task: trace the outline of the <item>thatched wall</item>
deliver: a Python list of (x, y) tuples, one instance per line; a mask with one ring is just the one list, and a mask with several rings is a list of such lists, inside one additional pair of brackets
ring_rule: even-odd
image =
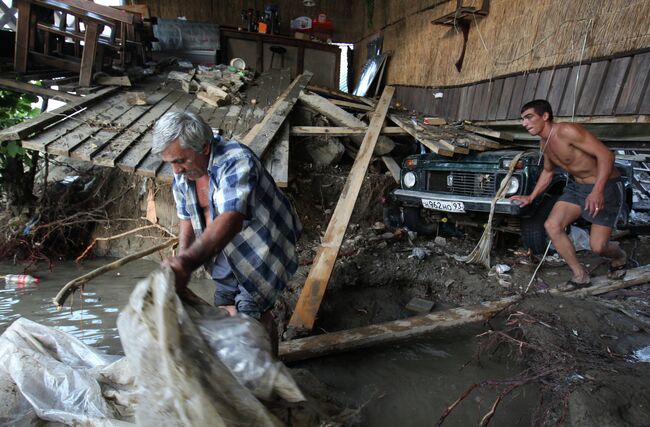
[(307, 16), (314, 18), (320, 13), (325, 13), (334, 23), (335, 31), (333, 35), (333, 40), (339, 42), (352, 42), (358, 40), (361, 36), (363, 28), (356, 16), (364, 16), (363, 2), (359, 0), (352, 1), (346, 0), (318, 0), (316, 7), (304, 7), (301, 0), (276, 0), (271, 2), (250, 0), (135, 0), (135, 3), (147, 4), (153, 17), (172, 18), (183, 16), (190, 20), (205, 22), (214, 22), (225, 26), (238, 27), (243, 25), (241, 11), (249, 8), (258, 9), (261, 13), (268, 2), (279, 6), (280, 14), (280, 26), (282, 34), (292, 35), (289, 26), (290, 19), (300, 16)]
[[(431, 25), (431, 21), (455, 10), (456, 1), (424, 0), (373, 0), (372, 28), (365, 28), (364, 37), (355, 47), (355, 69), (357, 75), (366, 58), (366, 43), (380, 33), (383, 37), (384, 51), (393, 51), (385, 77), (388, 84), (434, 87), (460, 85), (515, 73), (610, 56), (650, 47), (650, 0), (541, 0), (535, 1), (491, 0), (489, 15), (481, 20), (478, 16), (471, 26), (462, 71), (458, 72), (454, 66), (462, 46), (462, 36), (454, 27)], [(464, 5), (480, 6), (480, 1), (465, 0)]]

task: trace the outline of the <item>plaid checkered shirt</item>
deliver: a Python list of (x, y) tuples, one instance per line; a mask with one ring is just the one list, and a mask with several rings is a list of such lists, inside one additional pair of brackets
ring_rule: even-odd
[[(298, 267), (296, 244), (301, 232), (301, 224), (291, 203), (277, 186), (258, 158), (248, 147), (233, 140), (228, 141), (217, 135), (211, 147), (208, 169), (210, 217), (214, 220), (221, 212), (238, 211), (246, 217), (242, 229), (223, 250), (229, 265), (238, 281), (255, 299), (262, 312), (271, 309), (277, 297)], [(174, 174), (172, 188), (178, 216), (181, 220), (190, 220), (197, 240), (202, 235), (204, 228), (204, 215), (197, 198), (195, 183), (178, 174)], [(205, 266), (210, 272), (218, 254)]]

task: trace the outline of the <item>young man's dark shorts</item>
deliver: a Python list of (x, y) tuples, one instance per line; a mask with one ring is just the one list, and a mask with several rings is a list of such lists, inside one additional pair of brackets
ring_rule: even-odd
[(593, 184), (580, 184), (571, 179), (568, 182), (563, 194), (558, 200), (580, 206), (582, 214), (582, 218), (591, 223), (614, 228), (618, 217), (621, 211), (624, 191), (621, 177), (616, 177), (609, 180), (606, 184), (604, 190), (604, 208), (593, 218), (585, 208), (585, 201), (587, 197), (593, 190)]

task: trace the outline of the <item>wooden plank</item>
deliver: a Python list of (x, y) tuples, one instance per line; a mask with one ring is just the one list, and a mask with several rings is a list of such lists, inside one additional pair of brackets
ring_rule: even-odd
[(96, 153), (93, 159), (94, 163), (102, 166), (115, 167), (117, 163), (128, 150), (145, 132), (153, 126), (154, 122), (168, 110), (176, 100), (182, 96), (183, 92), (167, 89), (160, 91), (164, 98), (156, 104), (143, 116), (135, 123), (125, 130), (108, 146), (103, 148), (100, 152)]
[(111, 100), (111, 107), (95, 116), (87, 119), (78, 127), (50, 144), (46, 147), (46, 151), (51, 154), (60, 155), (69, 157), (72, 150), (84, 143), (88, 139), (100, 131), (103, 127), (111, 124), (114, 120), (125, 112), (130, 108), (126, 102), (126, 93), (120, 93)]
[(94, 119), (101, 114), (113, 106), (113, 101), (109, 100), (93, 105), (85, 109), (68, 116), (66, 119), (51, 126), (29, 139), (23, 139), (22, 144), (24, 148), (45, 152), (47, 146), (87, 122)]
[[(16, 27), (14, 65), (14, 70), (21, 75), (27, 71), (28, 55), (29, 45), (34, 41), (29, 39), (34, 37), (33, 36), (30, 31), (31, 5), (28, 0), (17, 0), (12, 4), (18, 9), (18, 14)], [(11, 138), (15, 140), (20, 138)]]
[(462, 93), (461, 88), (453, 88), (452, 90), (451, 97), (450, 101), (449, 114), (445, 116), (451, 120), (458, 120), (461, 95)]
[(372, 106), (374, 105), (367, 103), (368, 98), (353, 95), (333, 89), (314, 85), (308, 85), (306, 88), (307, 91), (313, 92), (329, 98), (336, 98), (353, 103), (358, 104), (364, 104)]
[(488, 136), (509, 141), (513, 141), (514, 139), (513, 135), (507, 132), (503, 132), (481, 127), (470, 125), (465, 124), (463, 127), (464, 129), (481, 135)]
[(394, 87), (386, 86), (372, 118), (366, 134), (347, 179), (314, 261), (288, 325), (291, 330), (298, 333), (311, 330), (313, 325), (332, 272), (345, 232), (370, 162), (379, 135), (379, 131), (383, 125), (394, 91)]
[(641, 105), (639, 108), (639, 114), (650, 114), (650, 84), (647, 84), (646, 87), (644, 95), (642, 98)]
[(539, 78), (534, 97), (536, 99), (547, 99), (550, 88), (555, 70), (554, 69), (550, 69), (541, 72)]
[(117, 137), (132, 126), (134, 124), (157, 103), (168, 94), (168, 91), (160, 91), (153, 94), (149, 99), (152, 105), (142, 106), (134, 106), (112, 122), (111, 127), (103, 129), (84, 144), (76, 148), (71, 152), (70, 157), (74, 159), (89, 161), (98, 155), (105, 148), (110, 144), (117, 142)]
[(11, 91), (34, 94), (40, 96), (67, 102), (73, 102), (81, 100), (82, 98), (78, 96), (44, 87), (9, 79), (0, 78), (0, 87)]
[(234, 105), (230, 105), (226, 114), (221, 124), (220, 129), (222, 130), (224, 138), (230, 139), (235, 125), (242, 110), (242, 106)]
[(499, 104), (504, 83), (504, 79), (499, 79), (493, 82), (492, 90), (490, 96), (490, 100), (488, 110), (488, 120), (495, 120), (497, 115)]
[[(306, 93), (303, 91), (299, 97), (300, 102), (317, 111), (325, 116), (332, 122), (340, 126), (356, 128), (367, 128), (367, 125), (356, 117), (333, 104), (328, 100), (314, 93)], [(381, 136), (375, 147), (375, 155), (384, 155), (390, 152), (395, 147), (395, 143), (386, 136)], [(357, 145), (360, 145), (364, 138), (358, 135), (353, 135), (349, 138)]]
[(577, 108), (577, 101), (580, 97), (589, 69), (589, 65), (573, 66), (567, 79), (567, 85), (559, 110), (555, 115), (558, 116), (572, 116)]
[(281, 342), (279, 348), (279, 357), (285, 362), (294, 362), (327, 355), (366, 348), (374, 345), (394, 343), (408, 339), (450, 329), (463, 325), (485, 321), (521, 299), (521, 296), (513, 296), (496, 301), (490, 301), (470, 306), (457, 308), (366, 326), (330, 333)]
[(307, 71), (295, 79), (280, 96), (268, 111), (261, 123), (260, 129), (252, 139), (249, 146), (254, 153), (260, 157), (262, 157), (272, 139), (275, 135), (295, 104), (301, 92), (309, 82), (314, 75)]
[[(303, 126), (292, 126), (290, 132), (291, 136), (340, 136), (361, 135), (365, 135), (367, 128), (335, 127)], [(399, 127), (383, 127), (380, 132), (381, 134), (394, 135), (408, 135), (408, 132)]]
[(471, 109), (470, 118), (472, 120), (477, 120), (482, 118), (479, 113), (483, 105), (484, 100), (485, 96), (488, 91), (488, 83), (484, 82), (477, 85), (475, 90), (474, 101)]
[(54, 110), (42, 114), (34, 118), (0, 131), (0, 141), (24, 139), (34, 133), (43, 129), (48, 125), (61, 120), (67, 116), (98, 101), (121, 89), (117, 87), (107, 87), (91, 95), (84, 97), (78, 101), (71, 102)]
[(617, 102), (631, 62), (631, 56), (612, 59), (608, 68), (607, 74), (604, 80), (602, 88), (594, 109), (594, 115), (609, 115), (613, 114), (615, 106)]
[(577, 107), (576, 114), (582, 116), (590, 116), (594, 110), (596, 102), (599, 96), (601, 88), (609, 66), (609, 61), (601, 61), (591, 64)]
[(512, 96), (509, 107), (507, 115), (507, 119), (518, 119), (520, 116), (520, 111), (523, 104), (522, 100), (526, 83), (526, 77), (525, 73), (515, 77), (515, 81)]
[(556, 69), (546, 98), (550, 104), (554, 112), (559, 111), (561, 104), (563, 94), (566, 90), (567, 80), (569, 74), (571, 70), (569, 67), (563, 67), (565, 68)]
[(461, 100), (461, 104), (459, 110), (459, 120), (469, 120), (471, 111), (472, 107), (472, 104), (476, 88), (473, 86), (465, 86), (463, 89), (464, 96)]
[[(82, 54), (80, 69), (79, 84), (82, 87), (89, 87), (92, 80), (93, 69), (96, 53), (98, 53), (98, 48), (99, 24), (95, 21), (90, 20), (85, 22), (84, 21), (85, 26), (84, 39), (84, 48)], [(91, 4), (93, 2), (87, 2)]]
[(401, 169), (398, 163), (394, 159), (393, 157), (389, 156), (381, 156), (382, 160), (386, 166), (391, 175), (394, 179), (396, 183), (400, 184), (400, 179)]
[(206, 104), (201, 110), (200, 113), (201, 117), (213, 128), (218, 129), (223, 129), (223, 121), (230, 109), (230, 106), (227, 106), (215, 108), (210, 106)]
[(70, 157), (77, 160), (90, 161), (93, 155), (98, 153), (105, 147), (110, 144), (111, 140), (121, 133), (127, 127), (144, 114), (149, 109), (145, 106), (129, 106), (121, 115), (113, 120), (109, 126), (105, 127), (87, 139), (83, 144), (76, 147), (70, 152)]
[[(152, 137), (151, 130), (148, 130), (136, 145), (130, 148), (118, 163), (118, 167), (124, 171), (141, 173), (140, 170), (135, 171), (143, 161), (151, 149), (151, 145)], [(182, 94), (180, 98), (174, 103), (168, 111), (184, 111), (187, 106), (194, 100), (194, 95), (190, 94)], [(155, 172), (159, 164), (155, 167), (149, 163), (146, 170), (148, 171), (155, 170), (150, 174), (142, 173), (146, 176), (155, 176)]]
[(536, 73), (531, 73), (527, 75), (524, 90), (522, 97), (522, 105), (535, 99), (536, 90), (540, 75), (537, 71)]
[(283, 188), (287, 188), (289, 179), (289, 131), (290, 125), (286, 122), (279, 132), (264, 158), (264, 165), (266, 170), (270, 173), (278, 187)]
[(244, 105), (236, 123), (232, 135), (233, 139), (241, 140), (242, 137), (246, 135), (248, 130), (246, 126), (253, 114), (253, 107), (249, 105)]
[(511, 77), (505, 79), (502, 90), (496, 117), (497, 120), (506, 119), (508, 115), (509, 107), (513, 92), (514, 91), (515, 79)]
[(646, 53), (635, 55), (632, 59), (627, 77), (624, 84), (617, 104), (615, 110), (615, 114), (637, 114), (643, 93), (648, 84), (650, 73), (650, 51)]
[(368, 111), (373, 111), (373, 108), (365, 104), (354, 103), (352, 102), (333, 99), (331, 102), (336, 105), (345, 109), (349, 109), (359, 111), (365, 112)]
[(389, 118), (396, 124), (411, 135), (418, 141), (435, 153), (443, 156), (452, 157), (454, 153), (455, 146), (449, 142), (442, 143), (438, 140), (433, 140), (424, 136), (426, 136), (422, 131), (417, 129), (411, 122), (406, 120), (398, 114), (389, 111)]

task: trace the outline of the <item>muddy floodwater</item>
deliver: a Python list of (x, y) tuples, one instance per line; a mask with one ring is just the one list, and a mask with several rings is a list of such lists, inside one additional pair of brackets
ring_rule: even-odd
[[(291, 367), (307, 370), (319, 380), (328, 392), (351, 408), (361, 408), (361, 426), (425, 426), (434, 425), (446, 406), (452, 403), (472, 384), (485, 380), (513, 377), (521, 370), (516, 364), (482, 358), (480, 364), (468, 363), (474, 356), (476, 342), (473, 337), (483, 331), (478, 328), (468, 328), (461, 330), (395, 346), (377, 348), (304, 362)], [(86, 285), (82, 297), (78, 292), (66, 302), (66, 307), (58, 312), (51, 300), (67, 282), (113, 260), (97, 259), (84, 262), (80, 267), (72, 262), (57, 262), (52, 271), (42, 270), (31, 273), (41, 279), (40, 285), (17, 288), (0, 284), (0, 333), (4, 331), (16, 318), (23, 317), (68, 332), (87, 344), (111, 354), (123, 354), (116, 326), (117, 315), (126, 303), (135, 284), (158, 266), (155, 262), (137, 261), (94, 279)], [(531, 418), (530, 408), (537, 398), (535, 389), (523, 387), (504, 399), (491, 425), (529, 425)], [(494, 401), (496, 394), (488, 386), (470, 395), (446, 420), (445, 426), (477, 425)], [(208, 280), (193, 280), (192, 289), (204, 299), (211, 301), (212, 283)], [(0, 275), (22, 273), (22, 267), (0, 262)]]

